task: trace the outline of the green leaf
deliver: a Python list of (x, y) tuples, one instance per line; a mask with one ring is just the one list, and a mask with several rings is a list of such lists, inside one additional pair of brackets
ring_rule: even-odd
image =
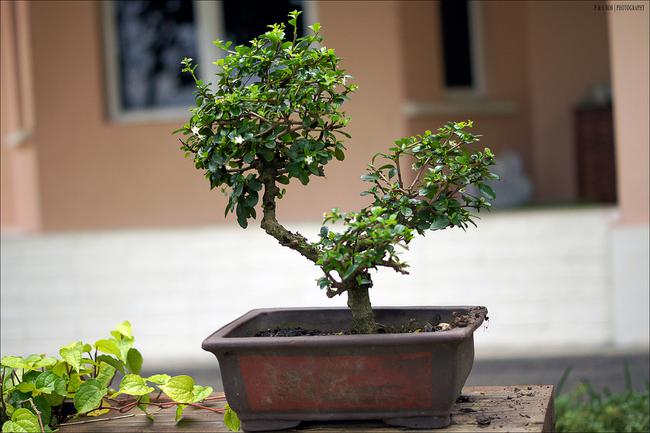
[(115, 340), (111, 339), (102, 339), (95, 342), (95, 347), (98, 351), (111, 354), (116, 356), (121, 359), (122, 353)]
[(496, 199), (496, 194), (490, 186), (482, 183), (478, 185), (480, 191), (488, 198), (492, 200)]
[(194, 385), (192, 390), (193, 396), (193, 403), (199, 402), (204, 399), (208, 397), (212, 394), (213, 390), (213, 388), (209, 386)]
[(100, 355), (96, 357), (97, 362), (104, 362), (112, 366), (123, 374), (125, 373), (125, 366), (123, 362), (111, 356), (107, 355)]
[(129, 321), (125, 321), (120, 324), (116, 326), (116, 328), (110, 333), (117, 339), (119, 339), (119, 336), (123, 336), (129, 338), (133, 338), (132, 331), (132, 327)]
[(117, 371), (115, 367), (107, 363), (102, 361), (100, 363), (98, 373), (96, 378), (98, 382), (99, 382), (105, 387), (109, 386), (116, 372)]
[(320, 23), (316, 22), (310, 26), (308, 27), (313, 30), (314, 33), (318, 33), (320, 29), (321, 26)]
[(0, 362), (1, 365), (7, 367), (14, 369), (25, 369), (30, 368), (30, 364), (26, 362), (22, 357), (14, 356), (3, 356)]
[(65, 399), (65, 397), (61, 395), (57, 394), (44, 394), (42, 397), (49, 403), (51, 407), (60, 406), (63, 402)]
[(360, 264), (356, 263), (347, 269), (342, 278), (345, 280), (345, 279), (349, 278), (352, 274), (358, 270)]
[(143, 363), (143, 358), (139, 351), (134, 348), (130, 348), (127, 353), (127, 357), (126, 366), (128, 370), (132, 373), (139, 374)]
[(401, 207), (400, 209), (400, 213), (406, 217), (409, 217), (413, 215), (413, 211), (411, 208), (407, 207)]
[(224, 407), (225, 410), (224, 415), (224, 422), (227, 428), (234, 432), (239, 432), (241, 423), (235, 411), (227, 403)]
[(157, 374), (148, 377), (144, 380), (160, 385), (162, 385), (168, 382), (171, 378), (172, 377), (166, 374)]
[(48, 401), (44, 396), (38, 396), (33, 399), (34, 404), (40, 413), (42, 422), (44, 426), (49, 424), (51, 419), (51, 415), (52, 409), (51, 405)]
[(334, 155), (337, 160), (342, 161), (345, 159), (345, 155), (342, 149), (340, 148), (336, 148), (334, 152)]
[(118, 393), (122, 393), (135, 396), (139, 396), (148, 394), (154, 391), (154, 388), (146, 385), (145, 379), (136, 374), (126, 374), (120, 383), (120, 387)]
[(72, 393), (76, 392), (79, 388), (83, 382), (79, 374), (73, 372), (70, 376), (67, 386), (67, 390)]
[(139, 398), (138, 407), (141, 410), (146, 413), (148, 417), (153, 420), (152, 416), (147, 412), (148, 406), (151, 400), (149, 396), (148, 395), (144, 395)]
[(106, 408), (102, 409), (98, 409), (91, 411), (86, 414), (86, 416), (93, 417), (100, 416), (110, 412), (110, 409)]
[(108, 392), (107, 388), (103, 387), (100, 382), (94, 379), (89, 379), (80, 386), (75, 395), (73, 401), (74, 406), (77, 410), (78, 413), (86, 413), (99, 407), (103, 398)]
[(67, 388), (65, 379), (61, 378), (50, 371), (44, 371), (39, 375), (34, 384), (37, 390), (44, 393), (49, 394), (53, 392), (63, 396), (67, 395)]
[(123, 361), (126, 365), (129, 350), (134, 346), (135, 339), (131, 337), (132, 338), (123, 337), (123, 338), (114, 340), (120, 351), (119, 359)]
[(238, 223), (243, 229), (247, 228), (248, 224), (247, 220), (247, 216), (245, 212), (245, 208), (241, 203), (237, 205), (236, 210), (236, 214)]
[(365, 174), (360, 177), (362, 179), (360, 180), (372, 182), (379, 180), (379, 176), (375, 174), (372, 174), (368, 173), (370, 174)]
[(43, 358), (33, 364), (34, 369), (35, 368), (45, 368), (53, 366), (57, 363), (57, 359), (53, 357), (43, 357)]
[(185, 410), (186, 405), (182, 404), (178, 404), (176, 408), (175, 415), (175, 422), (177, 422), (181, 420), (183, 413), (184, 408)]
[(24, 393), (29, 393), (36, 390), (36, 386), (34, 383), (30, 382), (22, 382), (17, 385), (15, 388)]
[(2, 427), (2, 432), (22, 433), (23, 432), (41, 432), (41, 430), (38, 418), (34, 413), (27, 409), (23, 408), (19, 408), (14, 411), (10, 421), (5, 422)]
[(442, 229), (448, 226), (450, 222), (448, 217), (443, 215), (442, 216), (438, 216), (434, 218), (432, 223), (430, 227), (431, 230), (437, 230)]
[(64, 361), (57, 361), (57, 362), (51, 369), (52, 372), (57, 375), (61, 377), (66, 377), (68, 376), (68, 372), (67, 363)]
[(186, 375), (174, 376), (166, 383), (160, 386), (161, 390), (174, 401), (180, 403), (193, 403), (194, 397), (193, 389), (194, 387), (194, 381), (192, 377)]

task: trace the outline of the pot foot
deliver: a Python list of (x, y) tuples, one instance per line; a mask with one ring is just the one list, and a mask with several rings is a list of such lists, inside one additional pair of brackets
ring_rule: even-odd
[(300, 421), (292, 420), (241, 420), (241, 427), (243, 431), (251, 432), (264, 431), (282, 430), (297, 427), (300, 423)]
[(445, 416), (428, 416), (412, 417), (390, 418), (384, 419), (383, 422), (391, 426), (404, 427), (418, 429), (433, 429), (446, 427), (451, 423), (450, 415)]

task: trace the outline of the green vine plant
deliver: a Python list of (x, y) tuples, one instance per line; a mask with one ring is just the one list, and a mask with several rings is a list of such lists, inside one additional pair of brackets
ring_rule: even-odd
[[(229, 197), (224, 213), (234, 212), (241, 227), (246, 228), (261, 206), (260, 227), (281, 244), (296, 251), (323, 270), (317, 282), (329, 297), (347, 294), (354, 333), (375, 333), (377, 329), (368, 292), (373, 285), (370, 271), (385, 267), (406, 275), (408, 265), (399, 259), (399, 249), (406, 248), (415, 235), (451, 227), (467, 228), (476, 218), (473, 212), (488, 208), (496, 194), (485, 182), (499, 177), (488, 170), (495, 163), (491, 150), (469, 152), (465, 149), (478, 141), (479, 136), (469, 132), (473, 122), (449, 122), (436, 131), (397, 140), (388, 152), (375, 155), (362, 178), (371, 185), (361, 194), (371, 197), (372, 203), (357, 212), (341, 212), (338, 208), (326, 214), (318, 242), (311, 242), (299, 233), (288, 230), (276, 218), (276, 204), (286, 193), (284, 186), (295, 180), (306, 186), (313, 176), (325, 176), (324, 168), (333, 159), (344, 160), (346, 148), (342, 140), (350, 137), (344, 130), (349, 121), (341, 106), (358, 87), (350, 82), (351, 77), (340, 66), (341, 58), (324, 46), (319, 23), (309, 26), (310, 32), (298, 38), (297, 19), (298, 11), (289, 14), (288, 25), (272, 24), (268, 31), (244, 45), (231, 48), (230, 42), (214, 41), (215, 45), (225, 52), (225, 56), (214, 63), (220, 68), (215, 87), (196, 77), (196, 66), (189, 57), (182, 60), (183, 71), (192, 75), (197, 85), (195, 105), (188, 123), (175, 132), (183, 134), (181, 149), (193, 159), (196, 169), (202, 170), (211, 188), (219, 188)], [(343, 224), (343, 232), (330, 229), (332, 223)]]
[[(58, 358), (35, 353), (26, 357), (14, 356), (5, 356), (1, 358), (0, 383), (2, 398), (2, 432), (49, 432), (81, 416), (94, 417), (110, 413), (116, 414), (113, 418), (123, 417), (125, 413), (138, 408), (153, 420), (157, 410), (175, 407), (176, 422), (181, 419), (185, 408), (189, 406), (224, 414), (228, 426), (235, 431), (239, 430), (239, 421), (227, 404), (223, 409), (203, 405), (205, 401), (225, 399), (220, 395), (212, 396), (212, 387), (195, 384), (194, 379), (188, 375), (170, 376), (162, 373), (146, 377), (140, 375), (143, 357), (134, 346), (135, 339), (129, 322), (125, 321), (112, 330), (110, 338), (98, 340), (92, 345), (78, 341), (60, 348)], [(112, 386), (119, 378), (119, 385)]]

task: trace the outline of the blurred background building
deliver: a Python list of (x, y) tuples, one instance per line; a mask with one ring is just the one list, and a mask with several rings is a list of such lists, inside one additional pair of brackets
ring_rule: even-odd
[(194, 84), (180, 73), (180, 58), (194, 57), (208, 82), (219, 53), (210, 42), (216, 38), (245, 42), (296, 8), (303, 10), (303, 23), (321, 22), (327, 46), (334, 48), (360, 87), (346, 107), (352, 118), (347, 160), (328, 166), (325, 179), (314, 180), (307, 188), (292, 184), (279, 209), (280, 219), (311, 237), (317, 234), (322, 212), (336, 206), (349, 211), (365, 204), (360, 177), (371, 155), (388, 147), (397, 138), (435, 128), (449, 120), (474, 119), (476, 131), (498, 156), (497, 210), (483, 217), (479, 230), (438, 232), (415, 242), (407, 255), (413, 274), (405, 279), (381, 272), (373, 291), (374, 305), (476, 304), (489, 306), (491, 321), (476, 337), (478, 360), (619, 354), (634, 356), (647, 368), (648, 349), (649, 135), (648, 2), (354, 1), (205, 2), (132, 0), (123, 2), (1, 1), (1, 100), (2, 354), (53, 353), (58, 346), (79, 338), (90, 341), (102, 337), (116, 322), (131, 320), (147, 364), (153, 368), (202, 368), (213, 364), (212, 356), (200, 350), (202, 338), (252, 307), (345, 305), (345, 299), (328, 300), (316, 287), (317, 270), (292, 251), (286, 251), (254, 226), (244, 231), (222, 213), (226, 202), (182, 156), (174, 130), (187, 120)]

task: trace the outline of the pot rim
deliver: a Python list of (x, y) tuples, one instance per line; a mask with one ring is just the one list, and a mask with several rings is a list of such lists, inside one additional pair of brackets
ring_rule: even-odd
[(202, 342), (202, 348), (207, 351), (214, 352), (237, 348), (241, 349), (246, 348), (311, 347), (332, 347), (353, 346), (359, 344), (385, 346), (394, 344), (398, 340), (402, 343), (417, 344), (455, 342), (471, 337), (473, 333), (483, 322), (487, 315), (487, 308), (482, 306), (391, 306), (387, 307), (373, 307), (373, 311), (384, 310), (412, 310), (473, 311), (477, 314), (476, 319), (467, 326), (440, 332), (365, 334), (311, 336), (281, 337), (228, 337), (227, 335), (246, 322), (266, 313), (294, 311), (350, 311), (345, 307), (298, 307), (253, 309), (214, 332)]

